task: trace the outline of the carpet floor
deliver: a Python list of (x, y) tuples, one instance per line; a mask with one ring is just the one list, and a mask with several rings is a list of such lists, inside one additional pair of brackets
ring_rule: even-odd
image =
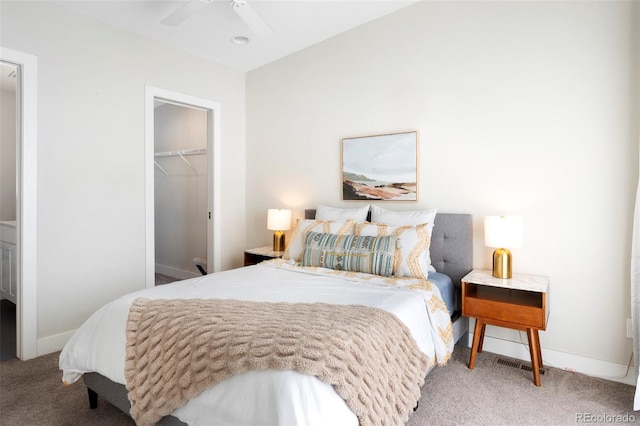
[(432, 370), (427, 376), (422, 391), (419, 408), (409, 419), (408, 426), (436, 425), (572, 425), (584, 423), (629, 423), (628, 419), (640, 423), (640, 412), (633, 412), (634, 386), (545, 366), (545, 374), (541, 376), (541, 387), (535, 387), (531, 370), (517, 368), (495, 361), (506, 360), (508, 364), (524, 365), (530, 368), (530, 364), (487, 352), (479, 353), (473, 370), (468, 370), (469, 348), (456, 346), (453, 357), (445, 367)]
[[(427, 376), (417, 411), (411, 414), (407, 426), (442, 425), (572, 425), (578, 423), (623, 423), (640, 421), (640, 413), (631, 411), (635, 387), (553, 368), (546, 368), (541, 387), (533, 385), (531, 372), (497, 363), (495, 354), (484, 352), (478, 355), (474, 371), (467, 368), (469, 348), (456, 347), (453, 358), (445, 367), (437, 367)], [(3, 426), (34, 425), (134, 425), (133, 420), (117, 409), (100, 399), (97, 410), (89, 410), (86, 388), (81, 381), (69, 386), (63, 386), (57, 364), (59, 352), (23, 362), (16, 359), (0, 362), (0, 422)], [(210, 423), (215, 426), (215, 418)]]
[(177, 278), (171, 277), (170, 276), (158, 273), (155, 273), (155, 286), (171, 283), (176, 281), (180, 279)]

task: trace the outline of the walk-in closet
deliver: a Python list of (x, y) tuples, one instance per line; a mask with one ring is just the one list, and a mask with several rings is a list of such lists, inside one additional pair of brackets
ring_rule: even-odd
[(166, 102), (156, 101), (154, 112), (154, 159), (155, 249), (156, 283), (169, 282), (173, 279), (184, 279), (200, 275), (197, 264), (203, 265), (206, 272), (207, 246), (207, 180), (207, 111), (189, 106)]

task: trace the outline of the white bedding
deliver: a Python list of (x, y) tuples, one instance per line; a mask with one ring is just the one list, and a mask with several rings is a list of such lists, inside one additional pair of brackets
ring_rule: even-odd
[[(408, 327), (421, 350), (428, 356), (430, 368), (437, 363), (445, 364), (454, 348), (449, 315), (436, 287), (409, 279), (394, 280), (363, 274), (338, 272), (320, 268), (302, 268), (290, 265), (283, 261), (271, 261), (257, 265), (218, 273), (165, 285), (128, 294), (104, 306), (83, 324), (66, 345), (60, 356), (59, 364), (65, 384), (75, 382), (86, 372), (97, 372), (117, 383), (125, 384), (124, 372), (125, 352), (125, 329), (130, 305), (136, 297), (146, 297), (151, 299), (190, 298), (213, 298), (271, 302), (322, 302), (336, 304), (357, 304), (380, 308), (394, 314)], [(358, 419), (330, 386), (317, 378), (292, 371), (254, 371), (231, 378), (208, 389), (174, 412), (173, 416), (190, 425), (231, 424), (308, 425), (325, 424), (358, 425)], [(411, 289), (406, 286), (418, 286), (424, 289)]]

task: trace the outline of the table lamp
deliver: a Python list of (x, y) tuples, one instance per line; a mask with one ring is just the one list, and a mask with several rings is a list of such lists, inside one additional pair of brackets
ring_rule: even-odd
[(273, 250), (279, 252), (285, 250), (285, 238), (284, 231), (291, 229), (291, 210), (285, 209), (268, 209), (267, 222), (267, 229), (275, 231), (273, 237)]
[(522, 218), (517, 216), (485, 216), (484, 221), (485, 246), (497, 248), (493, 254), (493, 268), (492, 275), (497, 278), (507, 279), (512, 278), (512, 260), (509, 248), (521, 247), (523, 242), (522, 239)]

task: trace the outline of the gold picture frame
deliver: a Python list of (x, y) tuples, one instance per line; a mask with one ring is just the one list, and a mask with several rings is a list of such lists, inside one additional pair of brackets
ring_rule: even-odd
[(406, 201), (417, 201), (418, 187), (417, 141), (417, 131), (406, 132), (348, 138), (342, 139), (342, 200)]

